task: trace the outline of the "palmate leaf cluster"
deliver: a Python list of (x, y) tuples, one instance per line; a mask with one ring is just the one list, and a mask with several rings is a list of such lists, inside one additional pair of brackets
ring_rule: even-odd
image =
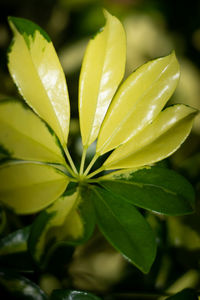
[[(171, 216), (190, 214), (194, 211), (195, 201), (193, 188), (186, 179), (174, 171), (154, 164), (175, 152), (184, 141), (190, 132), (196, 112), (193, 108), (180, 104), (164, 108), (175, 89), (179, 78), (179, 66), (174, 52), (167, 56), (150, 61), (135, 71), (122, 83), (125, 68), (126, 46), (124, 29), (119, 20), (105, 11), (106, 25), (88, 44), (81, 69), (79, 85), (79, 107), (80, 127), (83, 146), (83, 154), (78, 172), (67, 149), (70, 119), (70, 109), (68, 91), (64, 75), (52, 43), (49, 37), (40, 27), (28, 20), (10, 17), (9, 23), (14, 35), (8, 54), (8, 68), (15, 83), (25, 102), (15, 99), (5, 99), (0, 101), (0, 142), (1, 146), (0, 185), (0, 199), (3, 204), (18, 214), (30, 214), (40, 212), (31, 226), (2, 239), (0, 254), (5, 255), (12, 253), (29, 251), (30, 256), (42, 269), (46, 265), (50, 256), (59, 245), (64, 243), (74, 246), (85, 242), (92, 236), (96, 224), (109, 242), (133, 264), (144, 273), (148, 273), (156, 255), (156, 243), (155, 234), (145, 218), (145, 210)], [(96, 140), (96, 153), (89, 165), (85, 169), (85, 160), (88, 148)], [(99, 157), (112, 151), (100, 168), (91, 173), (90, 170)], [(15, 278), (4, 272), (2, 276), (2, 284), (9, 289), (9, 281), (15, 280), (26, 282), (23, 278)], [(62, 291), (54, 295), (58, 299), (62, 299)], [(69, 299), (76, 299), (76, 295), (68, 294)]]

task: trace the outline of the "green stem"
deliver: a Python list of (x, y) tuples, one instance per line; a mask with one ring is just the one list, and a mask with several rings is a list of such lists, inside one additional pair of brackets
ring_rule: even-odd
[[(66, 163), (65, 165), (61, 165), (57, 164), (56, 167), (56, 168), (57, 168), (63, 172), (68, 175), (66, 171), (67, 171), (73, 176), (75, 176), (74, 172), (72, 170), (68, 164)], [(55, 167), (55, 165), (54, 166), (53, 164), (51, 165)]]
[(91, 173), (87, 176), (88, 179), (94, 176), (103, 171), (104, 171), (104, 166), (101, 166), (100, 168), (95, 171)]
[(69, 178), (70, 182), (78, 182), (78, 179), (72, 178), (70, 176), (70, 180)]
[(77, 177), (77, 175), (78, 173), (73, 161), (67, 147), (65, 147), (64, 150), (68, 160), (72, 169), (71, 172), (73, 169), (73, 174), (70, 172), (73, 176)]
[(98, 155), (96, 152), (93, 158), (87, 168), (84, 173), (85, 177), (87, 175), (94, 164), (98, 158), (99, 157), (99, 153)]
[(86, 157), (86, 155), (88, 147), (84, 146), (83, 148), (83, 152), (82, 155), (80, 168), (79, 173), (81, 176), (83, 174), (85, 161)]

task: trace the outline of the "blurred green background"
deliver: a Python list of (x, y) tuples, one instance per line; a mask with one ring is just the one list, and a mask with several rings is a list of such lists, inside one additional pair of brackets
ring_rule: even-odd
[[(88, 41), (104, 24), (103, 7), (121, 20), (125, 27), (127, 38), (127, 54), (126, 77), (137, 67), (151, 59), (168, 54), (174, 49), (181, 66), (181, 76), (179, 84), (175, 93), (169, 103), (185, 103), (200, 110), (200, 1), (190, 1), (185, 4), (181, 1), (129, 0), (28, 0), (0, 0), (0, 98), (11, 96), (19, 96), (7, 70), (6, 52), (12, 37), (7, 22), (8, 15), (27, 18), (35, 22), (47, 31), (53, 42), (66, 75), (69, 90), (71, 105), (71, 122), (69, 143), (72, 156), (78, 163), (81, 153), (81, 141), (79, 135), (78, 112), (78, 79), (83, 55)], [(61, 262), (57, 262), (56, 267), (38, 273), (34, 279), (45, 291), (50, 293), (53, 288), (60, 288), (71, 287), (91, 291), (102, 294), (115, 293), (157, 293), (161, 291), (177, 292), (182, 289), (188, 287), (200, 289), (200, 128), (200, 118), (197, 116), (192, 134), (180, 149), (168, 160), (163, 162), (186, 176), (195, 187), (197, 198), (197, 209), (195, 215), (184, 217), (166, 217), (151, 214), (147, 215), (148, 220), (156, 231), (159, 248), (157, 258), (149, 275), (143, 275), (135, 268), (126, 262), (124, 258), (109, 246), (98, 231), (87, 244), (79, 247), (74, 251), (61, 255)], [(29, 219), (10, 216), (10, 224), (3, 234), (19, 228), (32, 221)], [(91, 155), (95, 151), (91, 148)], [(124, 295), (122, 299), (126, 299)]]

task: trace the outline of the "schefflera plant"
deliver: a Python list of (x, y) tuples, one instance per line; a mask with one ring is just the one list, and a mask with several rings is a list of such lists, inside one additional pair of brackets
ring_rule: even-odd
[[(69, 129), (70, 111), (68, 92), (64, 74), (49, 36), (38, 26), (30, 21), (21, 18), (9, 17), (9, 23), (14, 35), (8, 54), (8, 68), (15, 83), (25, 102), (13, 99), (5, 99), (0, 102), (0, 138), (2, 162), (0, 168), (0, 201), (19, 214), (30, 214), (40, 212), (32, 225), (28, 243), (28, 247), (36, 262), (41, 266), (45, 266), (49, 255), (59, 244), (64, 242), (70, 245), (76, 245), (84, 242), (90, 238), (96, 224), (107, 240), (131, 262), (144, 273), (148, 272), (155, 258), (156, 252), (155, 235), (146, 220), (142, 209), (165, 215), (180, 215), (192, 213), (194, 208), (194, 190), (186, 179), (172, 170), (154, 165), (157, 162), (167, 157), (179, 148), (190, 132), (194, 118), (197, 112), (194, 108), (181, 104), (164, 108), (175, 89), (179, 79), (179, 66), (174, 52), (167, 56), (150, 61), (136, 70), (121, 84), (125, 69), (126, 41), (123, 26), (117, 18), (105, 11), (106, 24), (90, 41), (84, 55), (79, 84), (79, 107), (80, 127), (83, 146), (83, 152), (79, 172), (75, 167), (67, 147)], [(85, 164), (87, 149), (97, 139), (96, 154), (86, 168)], [(97, 171), (90, 172), (96, 160), (106, 152), (112, 152)], [(103, 176), (96, 175), (108, 170)]]

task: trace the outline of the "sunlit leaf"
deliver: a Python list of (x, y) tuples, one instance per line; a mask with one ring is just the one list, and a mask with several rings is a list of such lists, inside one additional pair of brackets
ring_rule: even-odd
[(117, 197), (123, 198), (123, 200), (142, 208), (155, 212), (168, 215), (180, 215), (192, 213), (194, 209), (195, 199), (194, 191), (191, 184), (183, 177), (174, 171), (165, 168), (153, 167), (148, 167), (137, 171), (129, 170), (125, 170), (112, 173), (101, 178), (99, 178), (99, 183), (111, 192)]
[(0, 100), (0, 136), (1, 146), (9, 152), (8, 156), (11, 156), (18, 159), (33, 160), (58, 163), (65, 163), (65, 161), (60, 148), (58, 144), (59, 143), (56, 137), (52, 131), (47, 127), (43, 121), (29, 109), (24, 105), (20, 102), (9, 99), (4, 101)]
[(54, 290), (50, 298), (50, 300), (99, 300), (102, 299), (98, 297), (93, 294), (86, 292), (82, 291), (70, 290), (66, 290), (62, 289), (64, 290)]
[(14, 34), (14, 38), (9, 50), (8, 57), (8, 67), (15, 83), (17, 85), (20, 92), (29, 105), (45, 120), (55, 132), (63, 145), (66, 144), (69, 130), (69, 116), (70, 112), (67, 88), (63, 71), (52, 43), (47, 34), (38, 26), (30, 21), (21, 18), (9, 17), (9, 23)]
[(14, 210), (16, 213), (25, 214), (37, 212), (53, 202), (63, 193), (66, 188), (69, 181), (68, 177), (64, 174), (51, 166), (42, 164), (26, 162), (22, 162), (12, 162), (6, 163), (0, 166), (0, 200), (7, 206)]
[(2, 293), (2, 288), (3, 286), (4, 290), (9, 294), (5, 296), (12, 296), (12, 299), (20, 299), (39, 300), (46, 300), (48, 299), (44, 292), (33, 282), (28, 279), (13, 272), (12, 273), (8, 271), (2, 270), (0, 270), (0, 281), (1, 291)]
[(151, 61), (145, 64), (132, 73), (124, 83), (120, 87), (111, 104), (103, 122), (99, 135), (97, 143), (97, 153), (102, 154), (113, 149), (129, 140), (129, 139), (137, 134), (155, 119), (162, 109), (174, 91), (176, 87), (179, 77), (179, 66), (174, 53), (174, 52), (168, 56)]
[[(32, 254), (35, 260), (44, 264), (44, 259), (46, 259), (50, 251), (52, 252), (58, 245), (58, 243), (65, 242), (69, 244), (76, 244), (80, 242), (84, 241), (89, 238), (94, 228), (94, 212), (92, 212), (90, 207), (91, 205), (89, 201), (84, 204), (79, 188), (73, 189), (66, 193), (40, 214), (33, 224), (29, 241), (29, 247)], [(87, 221), (84, 219), (87, 213)], [(86, 212), (83, 211), (86, 209)], [(85, 208), (86, 204), (87, 208)]]
[(111, 15), (106, 11), (104, 11), (106, 19), (105, 27), (89, 42), (84, 58), (80, 76), (79, 89), (79, 103), (80, 125), (83, 145), (87, 147), (96, 139), (102, 122), (112, 98), (124, 74), (126, 51), (126, 46), (125, 33), (122, 25), (117, 18)]
[(134, 168), (154, 163), (167, 157), (177, 150), (190, 133), (195, 116), (197, 112), (195, 109), (182, 105), (175, 105), (168, 108), (161, 112), (154, 121), (126, 143), (117, 148), (108, 158), (104, 164), (105, 169), (130, 168)]
[(156, 246), (154, 234), (151, 228), (144, 218), (133, 205), (126, 202), (121, 197), (101, 188), (96, 187), (91, 190), (91, 197), (94, 203), (95, 207), (97, 222), (102, 232), (111, 244), (139, 269), (144, 273), (148, 272), (155, 258), (156, 252)]

